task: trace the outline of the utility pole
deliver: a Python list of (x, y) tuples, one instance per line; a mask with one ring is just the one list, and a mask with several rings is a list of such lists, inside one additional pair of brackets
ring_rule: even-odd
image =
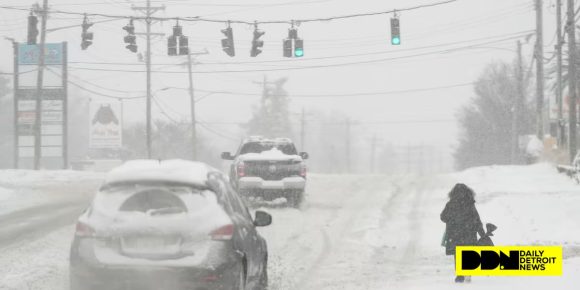
[(512, 140), (511, 163), (515, 165), (518, 161), (518, 153), (519, 122), (520, 118), (519, 117), (521, 109), (521, 103), (524, 98), (524, 87), (523, 83), (524, 81), (523, 68), (522, 49), (522, 45), (520, 40), (517, 43), (518, 60), (517, 71), (517, 93), (514, 102), (513, 106), (512, 121)]
[(152, 121), (151, 110), (152, 106), (151, 83), (151, 26), (151, 4), (150, 0), (147, 0), (146, 20), (146, 40), (147, 44), (146, 51), (146, 95), (147, 95), (146, 102), (146, 112), (147, 116), (146, 121), (146, 127), (147, 135), (146, 139), (147, 147), (148, 159), (152, 159)]
[(351, 126), (351, 122), (350, 118), (347, 118), (345, 122), (346, 131), (345, 138), (345, 143), (346, 149), (345, 147), (346, 155), (346, 169), (347, 173), (351, 173), (351, 140), (350, 136)]
[(563, 112), (563, 99), (562, 70), (563, 66), (562, 53), (562, 48), (564, 43), (562, 31), (562, 0), (557, 0), (557, 43), (555, 47), (557, 55), (557, 75), (556, 96), (558, 108), (558, 124), (557, 122), (558, 130), (558, 148), (561, 148), (565, 146), (565, 138)]
[(35, 171), (40, 169), (41, 157), (42, 152), (41, 147), (41, 140), (42, 136), (41, 132), (42, 126), (42, 101), (43, 81), (45, 62), (45, 50), (48, 6), (48, 0), (43, 0), (43, 7), (39, 12), (41, 16), (41, 20), (40, 43), (38, 47), (39, 51), (39, 58), (37, 76), (36, 101), (35, 116), (35, 125), (34, 129), (35, 133), (34, 167)]
[(374, 134), (371, 140), (371, 145), (370, 166), (371, 172), (372, 174), (376, 173), (376, 154), (377, 138), (376, 134)]
[(569, 156), (571, 163), (576, 155), (577, 147), (577, 134), (576, 130), (577, 124), (577, 98), (576, 77), (577, 79), (576, 64), (575, 21), (575, 9), (574, 0), (568, 0), (567, 11), (568, 18), (566, 27), (568, 34), (568, 46), (569, 62), (568, 67), (569, 71), (568, 76), (569, 82), (569, 93), (570, 97), (569, 110)]
[(305, 109), (303, 106), (301, 113), (301, 151), (304, 152), (305, 150), (305, 134), (306, 118)]
[(151, 83), (151, 37), (153, 33), (151, 31), (152, 19), (152, 15), (157, 12), (166, 8), (164, 6), (158, 7), (151, 7), (151, 0), (147, 0), (146, 7), (132, 7), (133, 10), (141, 11), (145, 14), (146, 34), (146, 103), (146, 136), (147, 154), (149, 159), (153, 158), (152, 157), (152, 121), (151, 110), (152, 106)]
[(195, 103), (194, 88), (192, 67), (194, 63), (193, 60), (192, 55), (201, 55), (208, 54), (207, 49), (203, 52), (197, 53), (188, 53), (187, 58), (189, 89), (190, 100), (191, 108), (191, 120), (192, 130), (191, 134), (192, 142), (192, 160), (196, 161), (197, 157), (197, 133), (196, 124), (197, 126), (196, 117)]
[(536, 8), (536, 42), (535, 53), (537, 68), (537, 78), (536, 82), (537, 86), (537, 90), (536, 94), (537, 98), (536, 108), (537, 120), (537, 136), (540, 141), (543, 141), (544, 137), (544, 64), (543, 41), (543, 0), (535, 0)]

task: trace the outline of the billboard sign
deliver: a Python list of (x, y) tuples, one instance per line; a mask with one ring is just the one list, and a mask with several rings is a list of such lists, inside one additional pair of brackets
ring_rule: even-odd
[(122, 114), (121, 109), (121, 104), (117, 102), (110, 103), (92, 102), (89, 109), (90, 113), (89, 125), (90, 135), (90, 149), (117, 149), (122, 147), (122, 122), (121, 118)]
[[(19, 44), (18, 53), (18, 65), (35, 65), (39, 63), (40, 49), (39, 45)], [(45, 65), (63, 65), (63, 43), (46, 43), (45, 46)]]

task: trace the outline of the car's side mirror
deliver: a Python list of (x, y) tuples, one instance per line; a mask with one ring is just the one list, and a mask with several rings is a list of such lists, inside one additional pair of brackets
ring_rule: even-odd
[(309, 154), (306, 152), (300, 152), (299, 155), (299, 157), (300, 155), (302, 159), (305, 160), (309, 158)]
[(221, 158), (224, 160), (234, 160), (234, 156), (232, 156), (230, 152), (224, 152), (221, 154)]
[(272, 216), (269, 214), (263, 211), (256, 211), (255, 215), (254, 224), (257, 227), (263, 227), (271, 225), (272, 221)]

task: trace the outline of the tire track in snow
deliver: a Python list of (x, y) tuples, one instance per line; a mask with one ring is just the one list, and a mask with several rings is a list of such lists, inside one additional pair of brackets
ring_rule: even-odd
[[(375, 204), (376, 200), (371, 198), (378, 198), (383, 202), (390, 203), (402, 194), (402, 190), (392, 190), (392, 180), (382, 177), (377, 182), (377, 176), (361, 178), (355, 182), (350, 184), (348, 192), (353, 193), (342, 199), (342, 203), (341, 211), (333, 211), (334, 216), (330, 220), (332, 227), (327, 230), (320, 230), (322, 235), (323, 243), (315, 261), (310, 266), (303, 276), (296, 280), (289, 289), (320, 289), (316, 282), (326, 273), (319, 273), (321, 269), (325, 269), (335, 265), (331, 262), (345, 263), (340, 258), (345, 246), (351, 246), (352, 239), (352, 234), (359, 236), (358, 231), (353, 231), (353, 225), (358, 222), (374, 209), (381, 204)], [(324, 288), (334, 289), (335, 285), (323, 285)], [(384, 192), (388, 192), (388, 199), (383, 197)], [(370, 184), (370, 187), (363, 187)], [(331, 255), (336, 252), (338, 255)], [(385, 186), (385, 181), (389, 185)], [(339, 260), (335, 261), (337, 257)]]
[[(398, 280), (409, 273), (408, 269), (413, 266), (413, 261), (417, 252), (418, 243), (421, 238), (421, 222), (419, 218), (423, 196), (428, 185), (426, 181), (418, 182), (406, 178), (396, 183), (397, 192), (383, 207), (381, 211), (382, 215), (380, 222), (380, 236), (385, 238), (385, 244), (376, 248), (369, 264), (368, 272), (374, 273), (375, 282), (382, 284), (375, 287), (394, 287), (393, 284)], [(398, 214), (402, 214), (403, 219), (398, 218)], [(407, 234), (407, 238), (399, 239)], [(378, 271), (386, 275), (379, 275)]]

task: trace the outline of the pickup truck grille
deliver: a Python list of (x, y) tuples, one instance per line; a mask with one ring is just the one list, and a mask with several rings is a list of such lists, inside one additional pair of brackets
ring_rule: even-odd
[(245, 161), (245, 172), (246, 176), (253, 177), (259, 177), (265, 180), (280, 180), (286, 177), (296, 176), (300, 176), (301, 162), (291, 162), (287, 161), (277, 162), (269, 161), (263, 162), (259, 162)]

